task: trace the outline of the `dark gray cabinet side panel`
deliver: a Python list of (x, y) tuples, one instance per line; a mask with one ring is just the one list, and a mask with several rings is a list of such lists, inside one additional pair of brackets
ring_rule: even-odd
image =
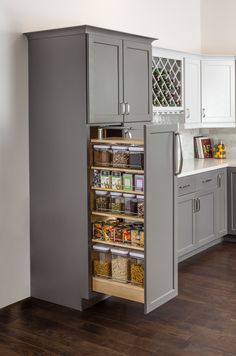
[(151, 50), (151, 45), (145, 44), (129, 41), (124, 41), (124, 101), (128, 103), (130, 107), (130, 113), (127, 115), (125, 115), (125, 122), (140, 121), (151, 121), (152, 117), (151, 78), (152, 55)]
[(30, 117), (29, 127), (30, 145), (30, 167), (31, 245), (31, 284), (32, 296), (52, 302), (77, 309), (81, 309), (81, 298), (87, 298), (89, 289), (88, 268), (88, 234), (87, 175), (87, 140), (86, 117), (86, 42), (85, 35), (70, 36), (29, 40), (29, 73)]
[(123, 122), (123, 114), (120, 113), (120, 105), (123, 101), (122, 54), (122, 40), (111, 37), (107, 37), (98, 35), (89, 35), (88, 38), (88, 123), (119, 123)]
[(236, 205), (236, 168), (228, 168), (228, 216), (228, 233), (234, 235), (236, 235), (236, 209), (235, 211)]
[[(167, 132), (172, 129), (167, 127), (166, 132), (161, 132), (161, 126), (155, 125), (146, 125), (145, 128), (145, 237), (145, 312), (148, 313), (177, 295), (177, 275), (176, 220), (176, 200), (175, 196), (176, 188), (176, 178), (174, 175), (174, 132)], [(157, 152), (165, 152), (165, 160), (161, 154)]]

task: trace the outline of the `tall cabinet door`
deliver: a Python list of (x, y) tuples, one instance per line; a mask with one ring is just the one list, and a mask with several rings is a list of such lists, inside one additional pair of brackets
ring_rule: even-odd
[(97, 35), (89, 35), (88, 38), (88, 114), (88, 123), (119, 123), (123, 122), (123, 117), (124, 109), (122, 108), (123, 96), (122, 56), (122, 40), (114, 38)]
[(186, 58), (185, 61), (185, 124), (194, 124), (194, 126), (201, 123), (201, 87), (200, 89), (201, 81), (200, 83), (201, 69), (200, 60), (198, 59)]
[(151, 121), (152, 117), (151, 78), (152, 63), (151, 62), (151, 45), (144, 44), (130, 41), (124, 41), (124, 101), (126, 104), (126, 111), (125, 120), (126, 122), (141, 121)]
[(203, 60), (202, 63), (202, 123), (216, 123), (218, 122), (223, 124), (235, 122), (235, 62), (232, 60), (227, 61), (225, 60)]
[(228, 233), (232, 235), (236, 235), (236, 168), (228, 168)]
[[(176, 232), (176, 223), (175, 212), (177, 211), (175, 194), (176, 190), (176, 178), (174, 175), (174, 155), (175, 137), (174, 133), (176, 126), (145, 125), (145, 225), (145, 313), (149, 312), (168, 301), (177, 295), (177, 265)], [(163, 157), (162, 152), (165, 152), (165, 160)]]

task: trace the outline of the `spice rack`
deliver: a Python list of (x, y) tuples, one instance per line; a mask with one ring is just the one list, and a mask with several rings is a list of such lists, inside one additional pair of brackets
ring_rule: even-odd
[[(114, 190), (111, 184), (109, 187), (103, 187), (93, 184), (93, 179), (95, 171), (104, 172), (102, 171), (110, 172), (109, 175), (111, 175), (115, 172), (123, 178), (123, 174), (132, 175), (133, 182), (135, 175), (144, 175), (144, 165), (133, 168), (128, 165), (124, 167), (117, 167), (112, 164), (100, 165), (94, 162), (94, 146), (101, 145), (108, 145), (112, 147), (127, 146), (127, 148), (142, 147), (143, 151), (144, 140), (116, 138), (113, 137), (101, 140), (95, 139), (90, 139), (90, 216), (91, 226), (101, 221), (105, 223), (111, 219), (115, 219), (123, 226), (137, 224), (144, 226), (144, 216), (142, 217), (137, 216), (137, 211), (134, 215), (125, 211), (120, 212), (106, 211), (110, 209), (102, 211), (96, 209), (95, 199), (98, 191), (108, 193), (106, 194), (119, 193), (122, 197), (128, 194), (137, 196), (143, 197), (142, 201), (144, 205), (144, 185), (142, 190), (136, 190), (133, 184), (131, 190), (123, 189), (124, 185), (122, 185)], [(127, 283), (113, 279), (112, 275), (108, 278), (103, 278), (95, 274), (92, 277), (92, 290), (96, 292), (102, 293), (119, 297), (139, 302), (144, 303), (144, 290), (143, 286), (135, 285), (132, 283), (131, 278), (127, 279)], [(94, 238), (92, 228), (91, 231), (91, 247), (98, 244), (111, 248), (118, 248), (130, 251), (134, 250), (135, 251), (140, 252), (144, 251), (144, 247), (136, 245), (130, 241), (129, 243), (122, 242), (118, 242), (114, 240), (109, 240), (102, 238)], [(94, 269), (93, 260), (92, 262), (92, 270)], [(119, 161), (115, 163), (119, 166)]]

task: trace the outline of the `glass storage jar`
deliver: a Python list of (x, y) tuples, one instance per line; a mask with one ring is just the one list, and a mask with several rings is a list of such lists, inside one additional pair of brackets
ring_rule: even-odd
[(123, 198), (122, 193), (115, 192), (111, 192), (110, 195), (110, 210), (114, 213), (115, 213), (119, 214), (123, 212), (123, 208), (124, 202), (123, 204), (124, 199)]
[(119, 243), (123, 243), (123, 224), (118, 224), (117, 226), (116, 224), (114, 236), (114, 241)]
[(142, 287), (144, 287), (144, 253), (131, 251), (130, 254), (131, 262), (130, 260), (131, 265), (131, 269), (130, 267), (131, 273), (131, 284), (136, 285)]
[(92, 266), (93, 264), (93, 274), (95, 277), (110, 278), (111, 276), (111, 260), (110, 247), (105, 245), (99, 244), (94, 244), (93, 247)]
[(96, 187), (101, 187), (101, 172), (98, 170), (93, 170), (93, 186)]
[(124, 200), (124, 210), (125, 214), (137, 214), (137, 200), (136, 195), (132, 194), (125, 194), (127, 193), (123, 194)]
[(131, 244), (131, 229), (132, 225), (128, 224), (126, 224), (125, 226), (124, 224), (123, 231), (123, 243), (130, 244)]
[(127, 283), (129, 281), (130, 277), (130, 266), (129, 251), (125, 249), (120, 248), (111, 248), (112, 258), (112, 279), (123, 283)]
[(94, 160), (94, 165), (97, 166), (104, 166), (109, 167), (111, 162), (111, 146), (109, 145), (95, 145), (93, 146)]
[(111, 178), (110, 171), (103, 170), (102, 172), (101, 170), (101, 188), (104, 188), (109, 189), (111, 185)]
[(112, 189), (115, 190), (121, 190), (122, 188), (122, 176), (121, 172), (113, 171), (112, 172), (112, 179), (111, 177), (112, 185)]
[(140, 195), (137, 195), (137, 209), (138, 217), (143, 218), (144, 218), (144, 196)]
[(125, 146), (112, 146), (112, 163), (113, 167), (123, 168), (127, 168), (129, 163), (129, 152), (127, 147)]
[(103, 223), (103, 228), (102, 232), (103, 238), (105, 241), (114, 241), (114, 237), (116, 221), (114, 220), (107, 220), (107, 221)]
[(109, 208), (109, 196), (108, 192), (104, 191), (95, 191), (95, 196), (96, 210), (99, 211), (107, 211)]
[(143, 192), (144, 190), (144, 175), (135, 175), (134, 179), (135, 183), (134, 186), (135, 184), (135, 191), (136, 191), (139, 192), (137, 191)]
[(134, 223), (131, 229), (131, 245), (134, 246), (140, 246), (140, 230), (139, 225), (135, 224)]
[(133, 169), (144, 169), (144, 148), (142, 147), (135, 147), (131, 146), (130, 148), (129, 146), (129, 167)]

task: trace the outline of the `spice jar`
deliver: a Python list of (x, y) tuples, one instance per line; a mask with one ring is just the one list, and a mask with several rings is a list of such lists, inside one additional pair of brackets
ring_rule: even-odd
[(109, 197), (108, 192), (104, 191), (95, 191), (96, 196), (95, 198), (96, 206), (96, 210), (99, 211), (107, 211), (109, 208)]
[(124, 200), (124, 210), (126, 214), (137, 214), (137, 199), (135, 195), (133, 194), (125, 194), (127, 193), (123, 194)]
[(140, 195), (137, 195), (137, 209), (138, 217), (143, 218), (144, 218), (144, 196)]
[(127, 168), (129, 163), (129, 152), (127, 147), (125, 146), (112, 146), (112, 163), (113, 167), (123, 168)]
[(93, 170), (93, 186), (96, 187), (101, 187), (101, 174), (99, 170)]
[(101, 188), (105, 188), (109, 189), (111, 184), (111, 180), (110, 171), (106, 171), (104, 170), (102, 171), (101, 172)]
[(123, 200), (122, 193), (115, 192), (111, 192), (110, 195), (110, 210), (114, 213), (119, 213), (123, 212)]
[(144, 287), (144, 253), (140, 252), (132, 252), (134, 251), (130, 252), (131, 262), (131, 284), (138, 285), (136, 286)]
[(94, 158), (94, 165), (97, 166), (110, 166), (111, 156), (111, 149), (110, 151), (111, 146), (107, 145), (95, 145), (93, 146)]
[(121, 172), (112, 171), (112, 189), (115, 190), (121, 190), (122, 188), (122, 176)]
[(142, 147), (131, 147), (133, 146), (129, 147), (129, 164), (130, 168), (137, 169), (144, 169), (144, 148)]
[(93, 269), (93, 275), (97, 277), (108, 278), (112, 277), (111, 276), (111, 257), (110, 250), (109, 246), (104, 245), (100, 244), (95, 244), (93, 247), (93, 255), (92, 259)]
[(112, 258), (112, 279), (123, 283), (127, 283), (129, 281), (130, 275), (129, 266), (130, 262), (129, 257), (129, 251), (125, 249), (111, 248)]

